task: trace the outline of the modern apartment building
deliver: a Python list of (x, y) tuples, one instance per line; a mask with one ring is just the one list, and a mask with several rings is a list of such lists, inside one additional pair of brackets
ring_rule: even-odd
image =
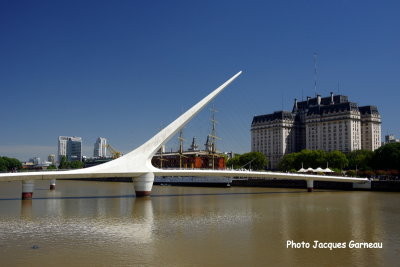
[(49, 156), (48, 154), (48, 162), (52, 162), (50, 163), (54, 165), (56, 164), (56, 156), (54, 154), (50, 154)]
[(107, 151), (107, 140), (106, 138), (98, 137), (95, 144), (94, 145), (94, 157), (101, 158), (106, 157)]
[(319, 94), (315, 98), (307, 97), (307, 100), (299, 102), (295, 99), (292, 112), (286, 111), (279, 111), (268, 115), (254, 116), (251, 127), (251, 149), (265, 154), (269, 161), (269, 168), (276, 168), (281, 158), (286, 154), (300, 151), (304, 149), (329, 151), (338, 150), (345, 153), (359, 149), (374, 150), (378, 148), (381, 144), (381, 118), (376, 106), (366, 106), (360, 107), (355, 103), (349, 101), (347, 96), (341, 95), (335, 95), (332, 94), (328, 97), (321, 98)]
[(59, 136), (58, 141), (58, 158), (59, 162), (62, 156), (66, 156), (68, 161), (74, 161), (78, 160), (81, 161), (82, 159), (82, 138), (80, 137), (75, 137)]
[(399, 143), (400, 141), (400, 139), (396, 139), (395, 135), (391, 134), (389, 135), (385, 135), (385, 139), (383, 143), (381, 144), (383, 145), (391, 143)]

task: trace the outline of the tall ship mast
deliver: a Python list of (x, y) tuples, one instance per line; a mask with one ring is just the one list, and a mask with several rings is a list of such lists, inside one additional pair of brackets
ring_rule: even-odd
[(207, 137), (206, 147), (206, 151), (208, 151), (212, 159), (212, 169), (215, 169), (215, 158), (217, 151), (216, 140), (219, 139), (221, 139), (217, 136), (216, 132), (216, 128), (217, 120), (215, 119), (215, 115), (217, 111), (214, 106), (210, 109), (211, 113), (211, 132)]
[[(216, 114), (217, 110), (213, 107), (210, 109), (211, 113), (211, 130), (206, 138), (205, 147), (202, 151), (197, 143), (196, 137), (194, 136), (190, 146), (186, 151), (184, 148), (184, 142), (183, 131), (181, 129), (177, 138), (179, 141), (179, 148), (174, 152), (159, 152), (152, 158), (152, 163), (155, 167), (162, 168), (172, 168), (211, 169), (226, 169), (226, 163), (225, 156), (217, 151), (217, 147), (216, 143), (217, 139), (222, 139), (217, 136), (216, 123), (217, 125)], [(155, 177), (155, 184), (157, 184), (203, 186), (230, 186), (232, 179), (228, 177)]]

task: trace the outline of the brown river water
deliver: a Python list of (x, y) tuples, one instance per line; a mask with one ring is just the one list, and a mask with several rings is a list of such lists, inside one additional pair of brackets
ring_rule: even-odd
[[(152, 198), (135, 198), (132, 183), (69, 181), (57, 181), (56, 191), (48, 191), (49, 181), (35, 182), (34, 200), (30, 201), (20, 201), (21, 182), (0, 182), (0, 266), (400, 266), (400, 193), (377, 192), (319, 191), (309, 193), (304, 189), (251, 188), (240, 187), (216, 188), (154, 186)], [(368, 242), (383, 248), (356, 248), (363, 242)], [(317, 239), (322, 247), (312, 248)], [(342, 248), (332, 248), (338, 242)]]

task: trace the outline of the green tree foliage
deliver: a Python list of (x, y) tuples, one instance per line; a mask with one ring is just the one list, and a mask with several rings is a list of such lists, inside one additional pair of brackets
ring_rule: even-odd
[(68, 161), (66, 157), (64, 156), (62, 156), (60, 160), (59, 169), (76, 169), (83, 168), (84, 164), (83, 162), (79, 161), (71, 161), (73, 162)]
[(354, 169), (367, 170), (371, 169), (372, 165), (372, 160), (374, 153), (373, 151), (365, 150), (356, 150), (347, 154), (347, 158), (349, 162), (348, 167), (350, 169)]
[(297, 170), (301, 168), (301, 160), (300, 163), (298, 162), (299, 158), (299, 153), (291, 153), (284, 155), (284, 156), (279, 163), (278, 168), (283, 171), (287, 171), (291, 169), (297, 169)]
[(327, 164), (330, 168), (334, 168), (343, 169), (348, 165), (348, 161), (346, 157), (342, 152), (338, 151), (327, 152), (320, 150), (309, 150), (305, 149), (300, 152), (288, 154), (285, 155), (280, 162), (278, 168), (283, 171), (288, 171), (292, 169), (299, 170), (302, 166), (305, 168), (316, 168), (320, 167), (323, 168), (327, 166)]
[(58, 168), (56, 166), (52, 164), (52, 166), (51, 164), (48, 168), (47, 166), (47, 170), (53, 170)]
[(256, 170), (264, 170), (266, 167), (268, 163), (267, 159), (263, 153), (259, 152), (251, 152), (240, 155), (235, 155), (232, 159), (228, 160), (227, 165), (228, 167), (232, 167), (236, 169), (242, 168)]
[(1, 157), (0, 158), (0, 171), (2, 172), (6, 172), (8, 168), (7, 166), (8, 166), (6, 161)]
[(389, 170), (391, 169), (400, 170), (400, 143), (390, 143), (381, 147), (376, 150), (375, 151), (372, 158), (372, 163), (374, 168), (377, 169)]
[(240, 162), (240, 156), (242, 155), (238, 154), (235, 154), (233, 158), (229, 159), (226, 163), (226, 165), (227, 167), (237, 169), (241, 167)]
[(248, 169), (259, 170), (264, 170), (266, 167), (268, 162), (265, 155), (263, 153), (259, 152), (250, 152), (242, 155), (241, 154), (240, 160), (243, 164), (244, 168)]
[(69, 163), (66, 157), (67, 156), (62, 156), (60, 159), (60, 163), (58, 168), (61, 169), (68, 169), (69, 167)]
[(16, 170), (20, 170), (22, 168), (22, 164), (18, 159), (5, 157), (0, 157), (0, 171), (8, 172)]
[(391, 143), (385, 145), (374, 151), (360, 150), (351, 152), (346, 155), (339, 151), (326, 152), (319, 150), (303, 150), (297, 153), (286, 154), (279, 163), (279, 169), (283, 171), (288, 171), (292, 169), (298, 170), (302, 167), (307, 168), (311, 167), (314, 168), (320, 167), (325, 168), (328, 163), (329, 168), (334, 169), (337, 171), (347, 168), (353, 170), (360, 170), (359, 174), (370, 176), (374, 174), (370, 171), (375, 169), (375, 173), (379, 175), (384, 170), (385, 175), (389, 172), (390, 174), (395, 176), (400, 170), (400, 143)]
[(69, 162), (69, 168), (74, 169), (76, 169), (83, 168), (84, 164), (83, 162), (79, 161), (71, 161), (73, 162)]
[(299, 152), (299, 157), (297, 161), (298, 161), (302, 162), (304, 167), (306, 168), (310, 167), (314, 168), (323, 167), (327, 165), (326, 152), (325, 152), (321, 150), (308, 150), (306, 149)]
[(343, 152), (335, 150), (327, 153), (325, 158), (327, 163), (331, 168), (342, 169), (347, 167), (349, 162), (346, 156)]

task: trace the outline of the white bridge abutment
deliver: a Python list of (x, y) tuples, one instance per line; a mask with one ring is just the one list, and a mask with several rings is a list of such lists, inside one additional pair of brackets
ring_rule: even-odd
[(153, 173), (150, 172), (140, 176), (132, 178), (136, 195), (136, 197), (140, 197), (149, 196), (151, 195), (151, 191), (153, 186), (154, 178), (154, 173)]
[(314, 180), (308, 180), (306, 181), (307, 183), (307, 190), (308, 192), (312, 192), (314, 188)]
[(52, 190), (55, 190), (56, 186), (56, 179), (51, 179), (50, 182), (50, 188), (48, 189)]
[(27, 181), (22, 181), (22, 200), (28, 200), (32, 199), (34, 188), (34, 181), (32, 180), (25, 180)]

